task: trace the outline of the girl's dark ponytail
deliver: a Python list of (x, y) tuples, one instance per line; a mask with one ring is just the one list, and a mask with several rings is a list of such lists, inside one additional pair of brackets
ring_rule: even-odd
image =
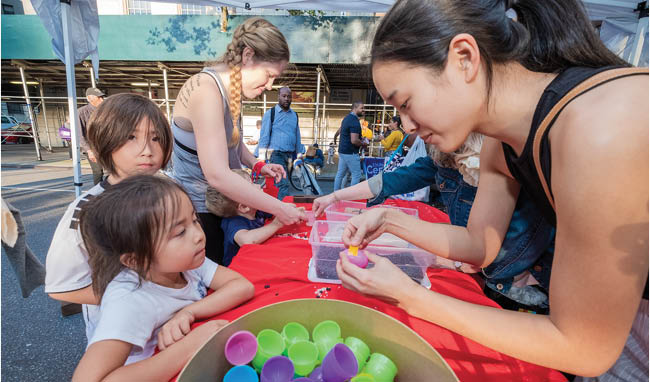
[[(467, 33), (473, 36), (477, 42), (486, 72), (486, 85), (489, 98), (492, 80), (493, 64), (516, 61), (532, 71), (556, 73), (573, 66), (600, 67), (614, 65), (628, 65), (624, 61), (608, 50), (600, 40), (589, 20), (580, 0), (398, 0), (383, 18), (378, 27), (371, 48), (371, 63), (396, 61), (429, 68), (440, 72), (446, 64), (450, 40), (458, 34)], [(510, 8), (516, 12), (516, 20), (508, 15)]]
[(526, 68), (533, 71), (555, 73), (574, 66), (596, 67), (611, 66), (631, 66), (626, 62), (617, 56), (603, 44), (588, 17), (581, 1), (577, 0), (556, 0), (548, 1), (528, 0), (510, 1), (510, 7), (517, 12), (517, 21), (523, 25), (530, 35), (530, 41), (527, 54), (521, 62)]

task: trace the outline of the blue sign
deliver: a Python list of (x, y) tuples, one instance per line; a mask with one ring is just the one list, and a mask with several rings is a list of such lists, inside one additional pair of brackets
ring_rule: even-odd
[(363, 161), (363, 166), (366, 178), (369, 179), (374, 176), (382, 172), (384, 165), (385, 158), (381, 157), (380, 158), (366, 157)]

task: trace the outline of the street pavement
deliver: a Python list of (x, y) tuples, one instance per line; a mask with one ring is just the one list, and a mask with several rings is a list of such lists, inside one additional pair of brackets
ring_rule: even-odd
[[(28, 298), (23, 298), (14, 272), (6, 258), (3, 251), (1, 266), (1, 373), (3, 381), (61, 381), (70, 380), (74, 369), (85, 349), (85, 338), (84, 323), (81, 314), (62, 318), (59, 302), (51, 299), (44, 293), (42, 286), (34, 290)], [(2, 168), (1, 178), (3, 199), (20, 210), (27, 234), (27, 244), (43, 264), (52, 237), (57, 225), (67, 206), (75, 197), (73, 185), (72, 170), (65, 168), (60, 169), (52, 168), (14, 169)], [(84, 189), (88, 189), (92, 184), (92, 174), (86, 170), (83, 175)]]
[[(17, 279), (3, 251), (1, 266), (1, 374), (3, 382), (44, 381), (69, 381), (86, 345), (84, 323), (81, 314), (65, 317), (61, 315), (59, 302), (48, 297), (40, 286), (27, 298), (22, 297)], [(55, 229), (66, 208), (75, 199), (71, 163), (67, 149), (59, 150), (52, 153), (43, 150), (43, 161), (36, 161), (33, 145), (2, 145), (0, 152), (2, 198), (20, 210), (27, 234), (27, 244), (43, 264)], [(92, 175), (88, 164), (82, 165), (83, 191), (92, 187)], [(329, 193), (333, 188), (333, 180), (329, 179), (318, 180), (324, 192)]]

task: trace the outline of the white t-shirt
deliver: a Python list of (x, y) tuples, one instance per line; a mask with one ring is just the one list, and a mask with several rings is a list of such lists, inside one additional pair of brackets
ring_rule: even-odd
[(139, 279), (136, 273), (129, 269), (124, 270), (110, 282), (102, 298), (97, 324), (94, 332), (90, 333), (88, 345), (104, 340), (119, 340), (132, 344), (133, 348), (125, 364), (129, 364), (151, 357), (157, 345), (157, 334), (161, 326), (165, 324), (174, 314), (184, 307), (205, 297), (209, 286), (218, 267), (216, 263), (206, 258), (203, 264), (198, 268), (183, 273), (188, 285), (180, 289), (169, 288), (144, 280), (139, 287)]
[[(111, 185), (105, 180), (93, 187), (70, 204), (60, 221), (53, 236), (50, 247), (47, 254), (46, 261), (45, 293), (59, 293), (75, 291), (86, 287), (92, 284), (90, 267), (88, 263), (88, 255), (79, 230), (79, 214), (84, 203), (103, 192)], [(95, 305), (83, 305), (83, 314), (86, 325), (86, 334), (88, 339), (88, 333), (94, 326), (99, 306)]]

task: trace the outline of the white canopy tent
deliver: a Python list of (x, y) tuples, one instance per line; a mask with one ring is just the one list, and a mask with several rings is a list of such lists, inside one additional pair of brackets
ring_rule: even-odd
[[(96, 0), (30, 0), (52, 38), (54, 50), (66, 66), (69, 111), (71, 126), (71, 142), (73, 149), (74, 185), (77, 197), (81, 194), (81, 175), (78, 133), (78, 122), (74, 65), (90, 55), (94, 65), (97, 60), (97, 44), (99, 32), (99, 25)], [(622, 38), (615, 28), (611, 28), (613, 37), (608, 47), (618, 53), (615, 48), (624, 40), (624, 58), (637, 66), (645, 48), (645, 65), (647, 65), (647, 41), (648, 29), (647, 2), (642, 2), (646, 17), (639, 19), (638, 0), (583, 0), (592, 20), (602, 20), (608, 26), (626, 26), (622, 29), (627, 36)], [(224, 0), (156, 0), (160, 2), (175, 3), (186, 3), (199, 5), (237, 7), (248, 9), (257, 8), (373, 12), (387, 12), (395, 0), (254, 0), (246, 1)], [(636, 28), (636, 34), (629, 33)], [(94, 74), (98, 75), (97, 66)]]

